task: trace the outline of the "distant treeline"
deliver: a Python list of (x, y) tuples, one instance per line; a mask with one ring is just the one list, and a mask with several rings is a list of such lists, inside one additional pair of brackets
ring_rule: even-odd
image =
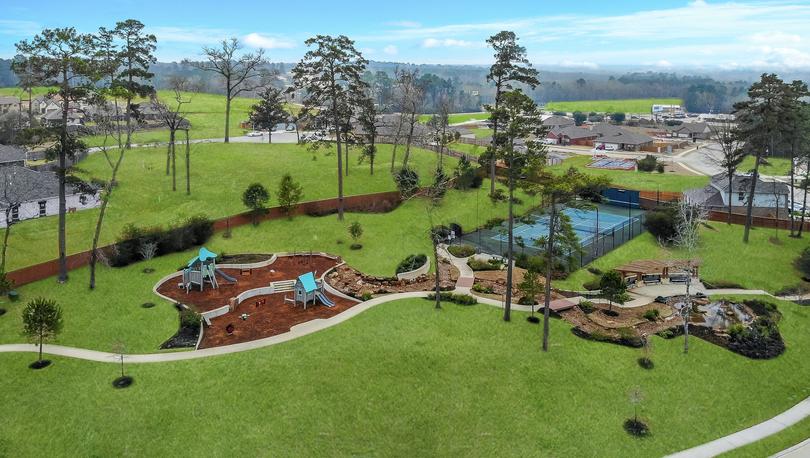
[[(534, 90), (526, 90), (540, 104), (552, 101), (564, 101), (670, 97), (683, 99), (687, 110), (695, 112), (729, 112), (734, 103), (745, 98), (745, 93), (751, 83), (747, 81), (721, 81), (705, 76), (688, 76), (656, 72), (631, 73), (615, 76), (602, 73), (571, 72), (540, 71), (542, 85)], [(483, 66), (426, 64), (420, 65), (386, 62), (371, 62), (363, 78), (377, 89), (378, 104), (383, 108), (392, 105), (394, 72), (398, 69), (417, 69), (426, 95), (423, 113), (434, 113), (437, 108), (436, 103), (443, 98), (450, 99), (453, 111), (462, 112), (481, 111), (483, 104), (493, 103), (494, 89), (485, 79), (489, 69)], [(157, 63), (150, 68), (155, 73), (154, 86), (158, 89), (168, 88), (170, 76), (177, 75), (187, 76), (203, 92), (222, 93), (222, 86), (211, 73), (207, 73), (182, 63)], [(293, 63), (274, 63), (268, 65), (273, 74), (264, 83), (283, 88), (289, 81), (288, 71), (293, 67)], [(9, 59), (0, 59), (0, 87), (16, 85), (17, 79), (11, 70)]]

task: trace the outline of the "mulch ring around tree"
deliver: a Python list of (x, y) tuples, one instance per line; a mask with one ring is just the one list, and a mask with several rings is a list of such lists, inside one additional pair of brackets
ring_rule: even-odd
[[(615, 305), (611, 308), (609, 304), (593, 303), (594, 310), (587, 314), (577, 306), (559, 313), (563, 319), (574, 325), (572, 332), (576, 335), (587, 339), (607, 342), (636, 347), (641, 347), (643, 343), (642, 336), (649, 335), (674, 326), (678, 318), (674, 316), (671, 307), (666, 304), (655, 302), (639, 307), (626, 308)], [(648, 320), (643, 315), (650, 310), (658, 310), (659, 318), (653, 321)]]
[(51, 365), (52, 362), (49, 360), (39, 360), (29, 364), (29, 368), (34, 370), (38, 370), (43, 369)]
[(2, 316), (6, 314), (7, 310), (4, 308), (0, 308), (0, 316)]
[(141, 304), (141, 307), (147, 309), (155, 307), (156, 304), (153, 302), (145, 302)]
[(112, 383), (113, 387), (118, 389), (122, 389), (131, 386), (134, 382), (134, 378), (130, 376), (122, 376), (115, 379)]

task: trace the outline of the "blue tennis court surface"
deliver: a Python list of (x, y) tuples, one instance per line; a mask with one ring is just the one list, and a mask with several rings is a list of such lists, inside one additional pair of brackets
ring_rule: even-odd
[(592, 168), (607, 169), (622, 170), (633, 170), (636, 166), (636, 161), (631, 159), (613, 158), (596, 158), (586, 166)]
[[(599, 212), (595, 210), (567, 208), (562, 211), (571, 219), (571, 224), (579, 239), (582, 246), (589, 244), (596, 234), (609, 234), (614, 230), (628, 224), (632, 218), (627, 215), (622, 215), (603, 211)], [(514, 228), (514, 237), (520, 236), (526, 241), (526, 245), (533, 245), (536, 240), (544, 238), (549, 234), (549, 215), (533, 215), (535, 219), (533, 224), (517, 223)], [(504, 234), (499, 234), (492, 237), (496, 241), (507, 241), (508, 237)]]

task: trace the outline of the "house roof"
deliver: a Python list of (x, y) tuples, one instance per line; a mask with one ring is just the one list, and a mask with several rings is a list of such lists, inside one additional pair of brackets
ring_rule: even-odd
[(19, 98), (12, 96), (0, 96), (0, 105), (18, 105), (20, 102)]
[(15, 204), (45, 199), (58, 195), (58, 181), (56, 175), (50, 172), (40, 172), (19, 166), (10, 166), (0, 169), (0, 208), (6, 209), (11, 204)]
[(601, 134), (597, 141), (607, 143), (635, 145), (640, 145), (653, 142), (653, 138), (647, 135), (636, 133), (625, 129), (617, 128), (617, 130), (605, 129), (603, 127), (604, 134)]
[[(766, 194), (775, 195), (773, 194), (785, 195), (789, 194), (789, 186), (784, 183), (776, 181), (766, 181), (758, 178), (756, 189), (756, 194)], [(732, 180), (732, 192), (748, 192), (751, 184), (752, 175), (735, 174)], [(711, 182), (711, 186), (722, 192), (728, 192), (729, 183), (727, 175), (721, 173), (712, 177)]]
[(704, 122), (687, 122), (689, 123), (684, 123), (678, 126), (674, 126), (672, 129), (673, 132), (687, 133), (692, 134), (698, 134), (707, 132), (709, 128), (708, 124)]
[(591, 138), (599, 136), (598, 134), (588, 129), (572, 125), (561, 128), (558, 128), (561, 135), (563, 135), (571, 139)]
[(574, 119), (562, 116), (554, 115), (547, 118), (542, 121), (543, 125), (548, 126), (559, 126), (561, 127), (566, 126), (575, 125)]
[(305, 292), (309, 293), (315, 291), (317, 288), (313, 272), (308, 272), (298, 277), (298, 282), (300, 282), (304, 288)]
[(19, 162), (26, 160), (26, 155), (25, 150), (17, 146), (11, 145), (6, 145), (0, 144), (0, 163)]

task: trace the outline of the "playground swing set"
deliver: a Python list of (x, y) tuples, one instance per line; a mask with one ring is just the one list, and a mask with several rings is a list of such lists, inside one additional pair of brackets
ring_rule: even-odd
[(204, 290), (206, 283), (216, 290), (219, 286), (217, 274), (227, 281), (233, 283), (237, 283), (237, 279), (218, 269), (215, 261), (218, 255), (201, 246), (197, 256), (188, 262), (186, 268), (183, 269), (182, 282), (179, 286), (184, 289), (187, 293), (194, 287), (198, 287), (200, 291)]

